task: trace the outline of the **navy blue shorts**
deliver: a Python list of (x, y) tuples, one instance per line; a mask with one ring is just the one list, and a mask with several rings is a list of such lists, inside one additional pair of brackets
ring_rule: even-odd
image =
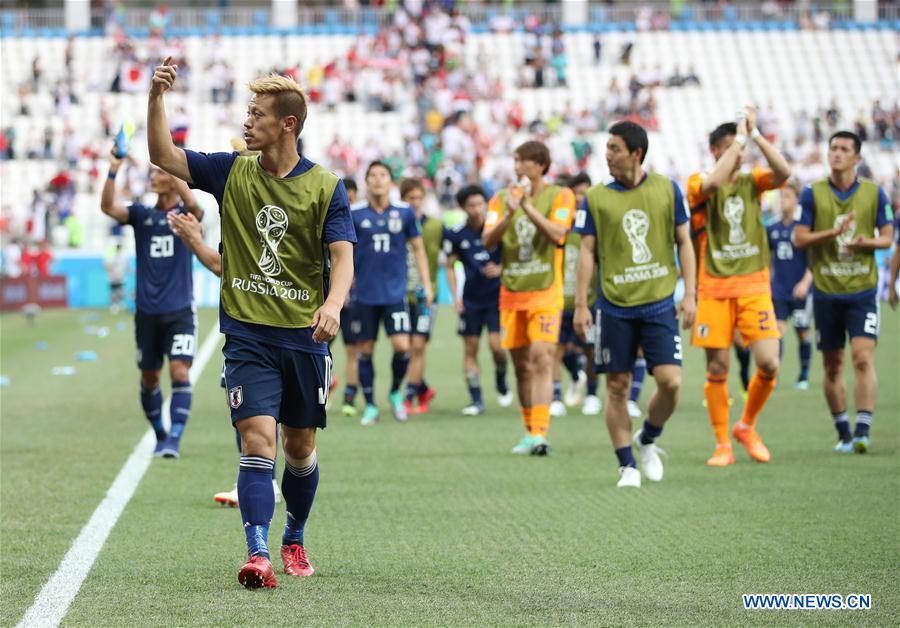
[(137, 310), (135, 314), (135, 332), (137, 348), (137, 360), (138, 368), (143, 371), (154, 371), (162, 368), (165, 355), (171, 360), (193, 361), (196, 348), (197, 320), (194, 308), (190, 307), (179, 311), (161, 314), (146, 314)]
[(408, 306), (406, 300), (388, 305), (372, 305), (357, 303), (354, 310), (354, 321), (359, 323), (358, 341), (377, 340), (379, 326), (382, 322), (389, 337), (398, 334), (410, 334), (411, 330)]
[(311, 353), (261, 343), (229, 334), (226, 339), (223, 351), (225, 358), (225, 379), (232, 423), (244, 418), (260, 415), (272, 416), (280, 423), (291, 428), (326, 428), (326, 406), (331, 378), (332, 360), (330, 356)]
[(472, 307), (466, 307), (460, 316), (458, 326), (458, 334), (463, 337), (470, 336), (480, 336), (483, 328), (486, 327), (489, 333), (500, 333), (500, 319), (498, 306), (494, 306), (478, 308)]
[(810, 327), (812, 316), (812, 296), (811, 294), (805, 299), (777, 299), (773, 298), (773, 303), (776, 319), (779, 321), (786, 321), (790, 319), (794, 328), (800, 330), (806, 330)]
[(574, 311), (564, 310), (562, 314), (558, 344), (561, 345), (574, 344), (582, 348), (592, 348), (594, 344), (593, 340), (583, 340), (579, 337), (574, 328)]
[(598, 372), (624, 373), (632, 371), (639, 346), (643, 351), (649, 373), (658, 365), (682, 365), (682, 346), (675, 309), (650, 319), (627, 319), (600, 312), (598, 307), (596, 325), (599, 333), (595, 337), (595, 364), (599, 367)]
[(411, 331), (413, 335), (425, 336), (427, 342), (430, 338), (434, 322), (435, 311), (434, 307), (429, 308), (423, 304), (413, 302), (409, 302), (409, 312)]
[(350, 301), (341, 311), (341, 330), (344, 346), (356, 344), (359, 340), (359, 334), (361, 323), (356, 319), (355, 312), (357, 305), (354, 301)]
[(875, 293), (856, 301), (836, 301), (815, 296), (813, 300), (816, 331), (817, 348), (822, 351), (827, 351), (845, 348), (846, 337), (867, 337), (877, 341), (880, 327), (880, 310)]

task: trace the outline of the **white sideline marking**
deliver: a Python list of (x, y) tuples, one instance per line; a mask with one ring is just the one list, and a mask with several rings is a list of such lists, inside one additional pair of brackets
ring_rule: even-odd
[[(148, 429), (134, 449), (107, 493), (62, 560), (58, 568), (41, 590), (32, 606), (27, 611), (16, 627), (35, 627), (58, 626), (64, 617), (93, 565), (111, 531), (136, 489), (150, 464), (155, 443), (155, 436), (152, 429)], [(190, 370), (190, 380), (195, 382), (212, 356), (220, 338), (217, 320), (213, 329), (205, 339), (199, 353)], [(164, 408), (168, 406), (168, 399), (164, 404)]]

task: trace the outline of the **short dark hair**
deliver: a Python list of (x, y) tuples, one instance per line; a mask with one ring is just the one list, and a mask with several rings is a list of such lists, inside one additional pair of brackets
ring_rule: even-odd
[(567, 187), (573, 188), (579, 185), (585, 185), (591, 186), (592, 182), (590, 177), (587, 172), (582, 171), (574, 175), (569, 179)]
[(551, 163), (551, 159), (549, 150), (545, 144), (539, 141), (533, 140), (525, 142), (517, 147), (513, 153), (521, 160), (529, 160), (535, 162), (543, 167), (542, 174), (546, 174), (549, 169)]
[(401, 198), (403, 198), (410, 192), (416, 189), (421, 190), (424, 194), (425, 188), (421, 180), (417, 178), (408, 177), (401, 180), (399, 188)]
[(368, 166), (366, 170), (365, 177), (367, 179), (372, 169), (376, 167), (382, 167), (386, 169), (393, 180), (393, 172), (388, 164), (380, 160), (376, 160), (371, 162)]
[(643, 127), (636, 123), (629, 121), (622, 121), (616, 123), (609, 128), (609, 134), (619, 137), (623, 140), (629, 152), (633, 153), (638, 149), (642, 149), (641, 162), (642, 164), (647, 154), (649, 143), (646, 131)]
[(351, 191), (358, 191), (358, 185), (353, 177), (345, 177), (343, 180), (344, 185), (346, 190)]
[(456, 195), (456, 200), (459, 206), (463, 207), (470, 197), (479, 195), (486, 199), (487, 196), (484, 190), (480, 185), (470, 184), (459, 190)]
[(843, 130), (835, 132), (829, 139), (828, 145), (831, 145), (832, 140), (837, 139), (848, 139), (853, 141), (854, 147), (856, 154), (861, 153), (862, 142), (860, 137), (856, 134), (849, 131)]
[(712, 131), (709, 136), (709, 143), (710, 147), (716, 146), (725, 138), (732, 135), (737, 136), (737, 124), (734, 122), (727, 122), (722, 124), (721, 124)]

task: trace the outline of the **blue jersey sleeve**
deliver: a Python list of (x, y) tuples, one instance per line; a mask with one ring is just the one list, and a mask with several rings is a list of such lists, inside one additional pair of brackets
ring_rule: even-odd
[(801, 215), (798, 223), (806, 226), (812, 228), (814, 222), (815, 212), (815, 206), (813, 193), (810, 186), (805, 186), (801, 192), (799, 201), (801, 206)]
[(892, 224), (893, 218), (893, 212), (888, 198), (885, 192), (882, 188), (879, 188), (878, 201), (878, 207), (876, 221), (876, 227), (880, 228), (888, 224)]
[(349, 202), (343, 181), (339, 180), (335, 189), (327, 212), (324, 226), (323, 237), (324, 242), (328, 244), (338, 241), (347, 241), (355, 244), (357, 240), (354, 224), (349, 206)]
[(191, 187), (207, 192), (213, 195), (221, 208), (226, 183), (233, 164), (238, 156), (238, 152), (228, 153), (202, 153), (184, 149), (192, 181)]
[(768, 242), (770, 249), (774, 249), (773, 236), (774, 233), (777, 228), (778, 223), (777, 222), (766, 227), (766, 233)]
[(407, 238), (410, 239), (421, 236), (421, 226), (415, 214), (414, 210), (410, 207), (408, 211), (408, 216), (404, 228), (404, 232)]
[(590, 212), (588, 209), (587, 199), (585, 198), (582, 202), (581, 206), (576, 212), (573, 228), (573, 232), (583, 235), (596, 236), (596, 229)]
[(672, 180), (673, 189), (674, 191), (675, 213), (675, 226), (677, 227), (689, 221), (689, 215), (685, 203), (683, 194), (676, 181)]
[(128, 212), (128, 217), (125, 224), (128, 224), (133, 226), (139, 223), (140, 220), (144, 213), (144, 207), (137, 203), (132, 203), (127, 206)]

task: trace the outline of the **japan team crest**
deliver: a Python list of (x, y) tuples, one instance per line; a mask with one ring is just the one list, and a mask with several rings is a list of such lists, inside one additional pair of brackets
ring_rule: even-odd
[(400, 217), (399, 212), (395, 210), (391, 210), (389, 215), (388, 224), (388, 230), (392, 233), (396, 234), (402, 232), (402, 221)]
[(229, 389), (229, 401), (231, 408), (236, 409), (240, 407), (243, 403), (242, 386), (237, 386)]

